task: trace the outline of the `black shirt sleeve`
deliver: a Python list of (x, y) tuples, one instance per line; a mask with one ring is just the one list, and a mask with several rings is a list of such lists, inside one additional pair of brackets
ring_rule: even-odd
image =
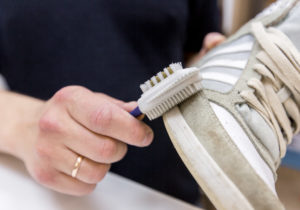
[(190, 13), (187, 26), (187, 34), (185, 43), (184, 48), (185, 53), (194, 53), (198, 52), (201, 48), (203, 39), (207, 33), (212, 32), (220, 32), (220, 17), (217, 2), (217, 0), (190, 0), (189, 5)]

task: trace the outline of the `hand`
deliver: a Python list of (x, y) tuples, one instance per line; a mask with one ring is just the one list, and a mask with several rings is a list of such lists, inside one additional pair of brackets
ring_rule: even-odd
[[(89, 90), (82, 87), (75, 86), (71, 86), (59, 90), (47, 103), (42, 103), (34, 116), (35, 120), (27, 126), (30, 131), (28, 137), (24, 133), (24, 141), (17, 146), (19, 152), (18, 156), (24, 161), (29, 172), (39, 183), (57, 191), (73, 195), (83, 195), (92, 192), (98, 182), (101, 181), (110, 168), (110, 164), (118, 161), (122, 159), (126, 153), (127, 149), (127, 144), (143, 147), (149, 145), (153, 138), (153, 132), (147, 125), (131, 116), (128, 112), (136, 106), (136, 102), (126, 103), (112, 98), (106, 95), (98, 93), (94, 93)], [(77, 174), (76, 178), (71, 178), (71, 173), (74, 167), (76, 160), (79, 155), (83, 157), (80, 167)]]
[(213, 33), (208, 33), (205, 37), (203, 41), (203, 45), (202, 48), (199, 53), (198, 53), (190, 58), (187, 63), (187, 66), (192, 66), (200, 59), (210, 50), (222, 43), (226, 40), (226, 38), (225, 36), (221, 34), (216, 32), (211, 32)]

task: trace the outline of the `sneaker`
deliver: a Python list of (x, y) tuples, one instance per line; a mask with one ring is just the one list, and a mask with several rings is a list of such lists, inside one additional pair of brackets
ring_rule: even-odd
[(299, 0), (281, 0), (274, 4), (244, 26), (224, 43), (211, 51), (195, 65), (199, 68), (203, 79), (202, 83), (204, 90), (198, 93), (164, 115), (164, 122), (171, 139), (178, 153), (195, 179), (217, 209), (284, 209), (278, 197), (275, 189), (276, 171), (286, 152), (286, 148), (293, 136), (299, 131), (300, 123), (300, 52), (300, 5)]

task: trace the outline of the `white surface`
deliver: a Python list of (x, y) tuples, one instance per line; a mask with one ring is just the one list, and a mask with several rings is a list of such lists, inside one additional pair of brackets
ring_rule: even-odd
[(7, 210), (155, 210), (194, 210), (198, 209), (182, 202), (133, 182), (111, 173), (106, 176), (104, 180), (100, 183), (92, 194), (84, 197), (76, 197), (60, 194), (45, 188), (39, 185), (32, 180), (27, 173), (22, 163), (12, 157), (2, 154), (0, 154), (0, 209)]
[(272, 172), (268, 166), (261, 157), (256, 150), (254, 146), (246, 134), (241, 127), (229, 112), (222, 107), (216, 104), (211, 102), (210, 104), (215, 113), (219, 120), (222, 125), (236, 145), (241, 152), (258, 174), (265, 182), (269, 187), (276, 196), (275, 183)]

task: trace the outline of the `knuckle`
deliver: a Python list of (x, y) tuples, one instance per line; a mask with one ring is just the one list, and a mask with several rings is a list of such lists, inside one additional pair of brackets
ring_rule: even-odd
[(105, 103), (95, 111), (92, 115), (92, 123), (96, 126), (102, 130), (104, 130), (110, 127), (112, 119), (112, 110), (110, 105)]
[(44, 159), (49, 159), (52, 155), (53, 152), (52, 147), (48, 146), (43, 143), (39, 143), (41, 142), (37, 143), (35, 147), (37, 155), (41, 158)]
[(144, 129), (138, 128), (135, 126), (133, 127), (131, 127), (133, 128), (129, 130), (129, 133), (130, 137), (135, 144), (141, 144), (141, 143), (145, 137), (145, 133)]
[(111, 160), (115, 155), (117, 152), (117, 143), (115, 141), (111, 140), (103, 140), (100, 146), (99, 147), (99, 159), (107, 161), (111, 161)]
[(125, 156), (127, 152), (128, 148), (126, 144), (124, 143), (120, 143), (119, 145), (118, 152), (118, 156), (117, 154), (112, 162), (113, 164), (113, 162), (117, 162), (123, 159)]
[(55, 179), (55, 175), (49, 171), (41, 168), (36, 168), (34, 172), (34, 176), (38, 183), (42, 184), (43, 185), (49, 185), (53, 184)]
[(70, 94), (71, 96), (77, 88), (76, 88), (72, 86), (68, 86), (66, 87), (65, 87), (56, 92), (54, 96), (53, 95), (53, 99), (57, 102), (62, 102), (66, 101), (70, 98)]
[(40, 131), (45, 132), (57, 132), (57, 133), (61, 132), (63, 127), (61, 125), (60, 120), (56, 119), (58, 118), (57, 115), (53, 114), (49, 113), (51, 112), (46, 112), (40, 119), (38, 124), (39, 126)]
[(68, 86), (66, 87), (65, 87), (56, 92), (54, 96), (53, 97), (54, 101), (59, 103), (63, 103), (70, 100), (74, 97), (74, 95), (82, 92), (87, 90), (86, 88), (79, 86)]

